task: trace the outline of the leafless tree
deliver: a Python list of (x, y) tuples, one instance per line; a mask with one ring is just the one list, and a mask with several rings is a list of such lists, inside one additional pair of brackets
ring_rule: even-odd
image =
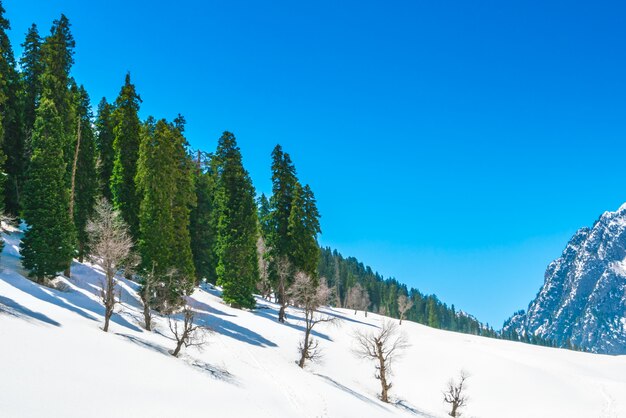
[(278, 321), (284, 324), (285, 320), (285, 312), (287, 304), (287, 284), (289, 276), (291, 273), (292, 269), (291, 265), (289, 261), (286, 257), (281, 257), (276, 260), (275, 267), (278, 280), (277, 297), (277, 302), (281, 305), (279, 310)]
[(105, 276), (102, 285), (100, 296), (105, 308), (105, 320), (103, 330), (108, 333), (110, 319), (114, 312), (115, 305), (119, 300), (119, 294), (116, 298), (116, 290), (118, 282), (116, 275), (124, 268), (130, 268), (130, 254), (133, 246), (133, 242), (128, 229), (119, 212), (105, 199), (101, 198), (95, 205), (93, 218), (89, 221), (86, 227), (91, 245), (91, 261), (102, 268)]
[(458, 410), (465, 406), (470, 398), (465, 394), (467, 387), (466, 382), (469, 377), (468, 373), (463, 370), (461, 370), (458, 382), (452, 379), (447, 384), (447, 389), (443, 392), (444, 402), (450, 404), (452, 408), (448, 415), (452, 417), (460, 417), (462, 413)]
[(356, 315), (357, 311), (362, 309), (367, 317), (367, 310), (370, 303), (370, 299), (367, 290), (363, 289), (361, 285), (358, 283), (349, 289), (346, 301), (346, 306), (349, 308), (354, 309)]
[(262, 297), (269, 300), (271, 293), (271, 285), (269, 277), (269, 262), (267, 258), (267, 248), (264, 240), (262, 236), (259, 236), (257, 243), (257, 250), (258, 266), (260, 279), (258, 283), (257, 282), (257, 287)]
[(179, 321), (173, 318), (173, 314), (168, 315), (168, 325), (176, 341), (176, 348), (170, 353), (177, 358), (183, 346), (187, 347), (196, 346), (202, 347), (206, 342), (206, 335), (211, 331), (207, 328), (194, 323), (194, 311), (185, 303), (182, 313), (182, 323)]
[(406, 313), (407, 312), (411, 309), (413, 305), (413, 301), (411, 299), (404, 295), (400, 295), (398, 298), (398, 307), (400, 315), (400, 319), (399, 324), (401, 325)]
[(395, 359), (400, 355), (402, 351), (409, 347), (405, 334), (400, 333), (397, 323), (389, 321), (384, 321), (379, 331), (370, 333), (365, 333), (358, 330), (355, 334), (356, 347), (353, 349), (353, 353), (359, 358), (372, 360), (376, 362), (375, 369), (376, 369), (375, 378), (379, 380), (381, 384), (381, 392), (380, 399), (384, 402), (389, 402), (388, 393), (393, 384), (388, 380), (392, 373), (391, 367)]
[(317, 324), (326, 322), (331, 323), (336, 322), (336, 317), (327, 316), (318, 312), (318, 308), (328, 302), (330, 291), (326, 284), (326, 280), (320, 279), (319, 285), (311, 276), (299, 271), (296, 275), (295, 280), (288, 293), (294, 304), (300, 307), (304, 310), (304, 324), (305, 322), (304, 336), (299, 346), (300, 358), (298, 362), (299, 367), (303, 368), (307, 360), (314, 361), (320, 357), (319, 342), (311, 337), (311, 333), (313, 329)]

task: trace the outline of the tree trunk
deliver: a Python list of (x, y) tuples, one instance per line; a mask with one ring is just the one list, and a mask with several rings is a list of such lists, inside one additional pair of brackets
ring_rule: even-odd
[(145, 328), (147, 331), (151, 331), (151, 315), (150, 308), (147, 303), (144, 303), (143, 311)]
[(387, 384), (386, 377), (386, 369), (385, 360), (383, 356), (382, 349), (382, 343), (377, 343), (377, 351), (379, 362), (379, 368), (380, 366), (379, 374), (379, 378), (381, 382), (381, 400), (386, 403), (388, 403), (388, 390), (391, 386)]
[(181, 340), (177, 342), (177, 345), (175, 349), (172, 353), (172, 354), (174, 357), (178, 357), (179, 354), (183, 344), (183, 340), (181, 338)]
[(303, 346), (301, 354), (301, 357), (298, 364), (300, 368), (303, 368), (307, 357), (308, 357), (309, 343), (310, 334), (310, 330), (308, 326), (307, 327), (306, 331), (305, 329), (305, 334)]
[(280, 308), (279, 310), (278, 321), (282, 323), (286, 322), (285, 321), (285, 307), (283, 303)]

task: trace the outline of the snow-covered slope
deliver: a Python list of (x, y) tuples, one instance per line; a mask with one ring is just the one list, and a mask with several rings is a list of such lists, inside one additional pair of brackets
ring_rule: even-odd
[(569, 342), (594, 352), (613, 354), (626, 354), (626, 203), (614, 212), (605, 212), (594, 224), (592, 228), (583, 228), (577, 231), (567, 245), (560, 258), (552, 262), (546, 270), (544, 284), (537, 296), (530, 304), (527, 313), (515, 315), (505, 324), (504, 331), (512, 328), (520, 334), (529, 333), (564, 344)]
[(406, 321), (401, 326), (412, 345), (395, 365), (391, 405), (377, 400), (378, 387), (372, 364), (356, 359), (351, 352), (353, 330), (375, 330), (385, 318), (370, 313), (367, 318), (342, 309), (325, 309), (343, 320), (337, 325), (320, 326), (315, 333), (326, 355), (321, 362), (302, 370), (295, 364), (298, 343), (302, 333), (298, 310), (289, 309), (289, 324), (278, 324), (276, 306), (259, 299), (260, 308), (252, 312), (233, 309), (223, 304), (216, 289), (197, 290), (190, 300), (201, 322), (216, 330), (203, 351), (188, 348), (180, 359), (167, 354), (173, 345), (166, 322), (158, 320), (155, 332), (143, 332), (136, 284), (124, 280), (122, 288), (123, 310), (114, 316), (110, 334), (101, 331), (103, 309), (96, 296), (101, 275), (87, 264), (75, 263), (67, 291), (57, 291), (34, 284), (21, 275), (17, 254), (19, 234), (10, 235), (1, 260), (0, 292), (0, 416), (5, 417), (325, 417), (445, 417), (446, 410), (441, 393), (447, 380), (463, 368), (471, 374), (468, 388), (469, 400), (466, 417), (626, 417), (626, 357), (599, 355), (539, 347), (437, 330)]

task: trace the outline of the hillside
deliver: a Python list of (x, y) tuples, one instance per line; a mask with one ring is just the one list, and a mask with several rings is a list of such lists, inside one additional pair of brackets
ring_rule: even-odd
[(22, 277), (18, 259), (19, 231), (9, 235), (1, 260), (0, 287), (0, 409), (2, 417), (111, 417), (243, 416), (266, 417), (445, 417), (446, 410), (441, 393), (448, 379), (464, 369), (470, 373), (468, 417), (626, 417), (626, 357), (600, 355), (547, 348), (444, 331), (405, 321), (401, 327), (412, 345), (394, 366), (392, 404), (384, 404), (377, 399), (378, 383), (373, 377), (373, 364), (356, 359), (351, 352), (353, 331), (376, 329), (385, 318), (377, 314), (359, 315), (344, 309), (325, 309), (327, 313), (343, 319), (336, 325), (320, 325), (316, 333), (325, 354), (322, 362), (302, 370), (296, 366), (298, 342), (302, 335), (298, 309), (288, 309), (288, 324), (278, 324), (276, 306), (261, 299), (253, 312), (233, 309), (220, 302), (219, 290), (208, 287), (196, 290), (190, 299), (199, 322), (215, 329), (203, 351), (186, 348), (179, 359), (167, 354), (173, 346), (166, 320), (158, 319), (155, 332), (143, 331), (136, 283), (123, 280), (121, 313), (114, 315), (110, 334), (101, 331), (103, 309), (96, 296), (101, 275), (88, 264), (73, 263), (71, 280), (61, 279), (68, 287), (63, 291), (42, 287)]
[(562, 346), (573, 345), (594, 352), (612, 354), (626, 354), (626, 272), (624, 268), (626, 257), (626, 203), (614, 212), (605, 212), (592, 226), (579, 229), (570, 240), (561, 256), (547, 267), (544, 283), (536, 298), (530, 303), (527, 311), (516, 314), (505, 324), (503, 332), (514, 331), (520, 335), (529, 334), (554, 341)]

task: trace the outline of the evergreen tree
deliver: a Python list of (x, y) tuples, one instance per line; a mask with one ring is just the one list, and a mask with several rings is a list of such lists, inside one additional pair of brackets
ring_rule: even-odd
[(315, 206), (315, 201), (310, 188), (306, 187), (306, 192), (297, 181), (294, 190), (288, 226), (288, 233), (291, 262), (296, 270), (304, 272), (313, 278), (317, 278), (317, 266), (319, 259), (319, 249), (316, 238), (320, 230), (318, 219), (319, 215)]
[(272, 152), (272, 189), (273, 193), (270, 199), (270, 214), (266, 226), (268, 233), (266, 241), (269, 248), (269, 273), (277, 293), (277, 301), (283, 306), (279, 313), (279, 321), (284, 323), (284, 307), (286, 300), (285, 291), (293, 280), (293, 271), (288, 274), (286, 283), (278, 284), (285, 279), (278, 274), (280, 260), (287, 260), (293, 264), (292, 249), (289, 234), (289, 219), (294, 198), (294, 190), (297, 181), (295, 168), (288, 153), (284, 153), (281, 146), (277, 145)]
[(75, 188), (72, 213), (77, 236), (78, 250), (78, 257), (81, 262), (87, 251), (88, 235), (86, 229), (87, 223), (93, 214), (93, 210), (98, 189), (98, 181), (96, 167), (95, 137), (92, 126), (92, 116), (89, 97), (82, 85), (75, 92), (75, 105), (77, 117), (77, 125), (79, 125), (75, 160)]
[(34, 125), (36, 116), (36, 110), (38, 106), (42, 90), (41, 79), (44, 69), (44, 64), (42, 54), (42, 41), (38, 31), (37, 27), (34, 23), (28, 30), (24, 43), (22, 44), (23, 54), (20, 60), (20, 66), (22, 74), (24, 94), (24, 122), (26, 141), (27, 157), (30, 158), (30, 139)]
[(142, 101), (130, 80), (130, 74), (126, 74), (125, 83), (116, 101), (116, 108), (114, 112), (115, 123), (113, 148), (114, 152), (114, 158), (113, 173), (111, 179), (111, 187), (114, 205), (121, 213), (124, 220), (129, 226), (132, 235), (136, 240), (139, 235), (139, 205), (142, 197), (137, 193), (135, 185), (135, 178), (137, 171), (137, 162), (139, 154), (141, 124), (138, 115), (139, 105)]
[(17, 216), (20, 208), (19, 201), (20, 192), (23, 183), (25, 162), (24, 157), (24, 139), (22, 125), (23, 107), (21, 103), (21, 83), (16, 68), (16, 64), (11, 45), (6, 32), (10, 27), (9, 22), (4, 16), (4, 9), (0, 2), (0, 100), (1, 134), (0, 165), (7, 177), (3, 176), (0, 192), (2, 192), (4, 210), (11, 215)]
[(267, 241), (269, 236), (271, 233), (271, 211), (270, 204), (269, 200), (263, 192), (258, 200), (258, 215), (260, 226), (261, 233), (265, 241)]
[(96, 137), (96, 145), (98, 153), (98, 169), (99, 185), (102, 196), (112, 203), (113, 197), (111, 190), (111, 179), (113, 174), (113, 170), (115, 158), (115, 154), (113, 145), (115, 136), (114, 131), (115, 124), (113, 117), (113, 106), (107, 102), (104, 97), (99, 103), (96, 121), (97, 136)]
[(43, 84), (42, 88), (47, 89), (47, 94), (55, 105), (57, 113), (61, 120), (65, 142), (64, 146), (65, 160), (68, 165), (73, 155), (69, 134), (74, 131), (74, 121), (72, 113), (72, 97), (69, 90), (71, 80), (70, 75), (71, 68), (74, 63), (74, 52), (75, 42), (70, 30), (70, 22), (63, 13), (60, 18), (54, 21), (49, 35), (45, 40), (41, 48), (42, 58), (44, 65), (44, 71), (48, 76), (42, 79)]
[(255, 306), (254, 292), (256, 283), (259, 278), (257, 253), (256, 245), (258, 234), (258, 224), (257, 213), (254, 197), (254, 188), (247, 172), (243, 167), (241, 154), (233, 134), (225, 131), (219, 141), (216, 155), (219, 165), (218, 176), (217, 200), (219, 207), (218, 234), (217, 252), (219, 259), (217, 270), (217, 284), (223, 287), (223, 300), (235, 307), (251, 308)]
[(197, 205), (192, 209), (190, 223), (191, 243), (197, 280), (205, 279), (212, 283), (216, 283), (217, 252), (216, 254), (217, 231), (216, 188), (216, 169), (214, 160), (211, 155), (198, 151), (197, 155), (195, 173), (195, 189)]
[(180, 160), (185, 156), (184, 139), (179, 129), (162, 119), (156, 123), (151, 118), (145, 125), (143, 130), (136, 178), (138, 190), (142, 197), (139, 216), (140, 228), (139, 248), (142, 258), (142, 270), (154, 276), (166, 279), (160, 290), (159, 300), (163, 309), (167, 310), (179, 304), (182, 296), (190, 291), (193, 286), (194, 274), (189, 235), (189, 209), (193, 203), (193, 185), (190, 166)]
[(190, 224), (190, 215), (192, 208), (196, 206), (197, 202), (195, 191), (193, 173), (193, 163), (188, 153), (188, 143), (183, 134), (185, 121), (180, 114), (174, 121), (174, 125), (169, 127), (171, 138), (174, 143), (175, 183), (175, 191), (172, 203), (173, 221), (177, 230), (175, 239), (172, 247), (173, 257), (172, 264), (186, 281), (186, 293), (191, 292), (195, 281), (195, 269), (191, 247)]
[(65, 180), (66, 171), (61, 140), (62, 136), (62, 121), (52, 100), (44, 95), (38, 108), (33, 137), (33, 154), (30, 162), (28, 180), (25, 185), (24, 196), (24, 219), (29, 226), (21, 243), (22, 265), (40, 282), (67, 268), (70, 264), (73, 252), (73, 227), (69, 212), (69, 198)]

